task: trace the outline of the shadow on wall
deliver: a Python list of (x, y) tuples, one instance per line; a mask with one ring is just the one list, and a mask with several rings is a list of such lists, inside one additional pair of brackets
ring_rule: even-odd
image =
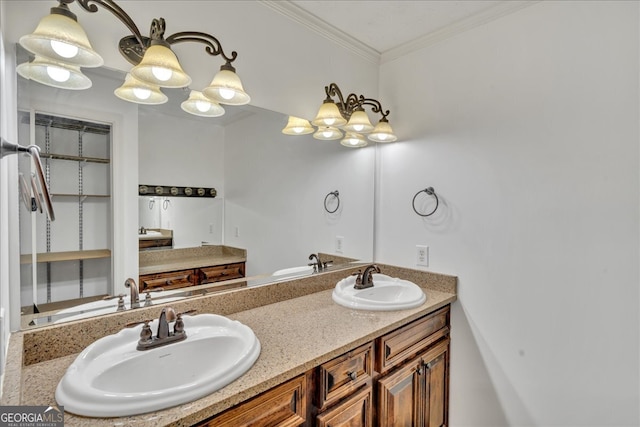
[[(485, 426), (489, 427), (516, 426), (531, 426), (535, 424), (524, 403), (518, 395), (477, 326), (470, 320), (459, 301), (452, 305), (452, 338), (450, 392), (450, 426)], [(513, 420), (509, 422), (505, 409), (512, 415)]]

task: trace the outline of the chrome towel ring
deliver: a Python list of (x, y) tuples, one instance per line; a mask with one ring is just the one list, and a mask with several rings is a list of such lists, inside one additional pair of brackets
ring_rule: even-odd
[[(336, 212), (339, 208), (340, 204), (339, 192), (340, 191), (336, 190), (327, 194), (324, 200), (324, 208), (328, 213), (332, 214)], [(335, 208), (336, 209), (330, 210), (327, 204), (330, 197), (331, 196), (337, 200), (337, 204)]]
[[(436, 211), (439, 205), (439, 200), (437, 196), (433, 187), (428, 187), (425, 189), (421, 190), (415, 194), (412, 201), (412, 205), (414, 212), (418, 215), (422, 217), (427, 217), (433, 215)], [(435, 198), (436, 204), (432, 211), (428, 213), (420, 213), (416, 207), (416, 199), (420, 193), (425, 192), (426, 194)]]

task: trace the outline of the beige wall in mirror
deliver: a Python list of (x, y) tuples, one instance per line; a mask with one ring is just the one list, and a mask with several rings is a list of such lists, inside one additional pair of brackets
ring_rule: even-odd
[[(124, 294), (125, 308), (130, 306), (128, 291), (123, 285), (126, 278), (185, 269), (193, 275), (184, 277), (184, 282), (198, 286), (208, 277), (230, 272), (206, 269), (207, 265), (175, 264), (175, 260), (205, 257), (217, 266), (219, 258), (236, 269), (239, 261), (244, 261), (240, 273), (249, 280), (230, 282), (242, 285), (265, 284), (282, 278), (272, 273), (308, 265), (310, 253), (325, 253), (323, 261), (373, 260), (373, 228), (375, 148), (347, 149), (336, 142), (318, 141), (309, 136), (292, 137), (281, 134), (287, 116), (252, 106), (226, 107), (227, 114), (219, 118), (201, 118), (185, 114), (178, 105), (189, 94), (180, 90), (170, 91), (170, 102), (159, 107), (129, 105), (112, 94), (121, 83), (122, 73), (110, 70), (86, 70), (93, 82), (91, 90), (71, 93), (18, 79), (18, 107), (25, 118), (21, 124), (21, 143), (44, 145), (63, 139), (62, 146), (77, 159), (49, 159), (55, 207), (59, 212), (57, 221), (47, 224), (44, 216), (31, 213), (26, 204), (21, 209), (21, 274), (20, 301), (24, 328), (116, 311), (119, 298), (103, 301), (103, 297)], [(102, 138), (100, 150), (92, 146), (90, 131), (66, 130), (69, 135), (59, 136), (61, 131), (31, 124), (37, 113), (104, 125), (112, 131)], [(130, 258), (145, 235), (136, 237), (134, 229), (143, 227), (147, 230), (169, 230), (173, 239), (170, 248), (139, 251), (139, 269), (132, 270), (120, 257), (126, 252)], [(139, 184), (217, 189), (216, 198), (138, 196)], [(190, 295), (171, 280), (148, 282), (148, 289), (164, 291), (151, 296), (161, 302)], [(138, 217), (125, 219), (125, 227), (115, 212), (121, 204), (137, 204)], [(341, 204), (334, 214), (324, 208), (325, 196), (338, 189)], [(77, 187), (79, 178), (87, 186), (100, 186), (82, 201)], [(136, 161), (138, 167), (121, 168), (118, 153)], [(45, 253), (59, 251), (67, 253), (67, 258), (48, 262)], [(20, 173), (29, 177), (29, 164), (20, 164)], [(113, 231), (117, 229), (133, 230), (123, 238)], [(56, 189), (70, 185), (65, 197)], [(125, 250), (118, 250), (118, 239), (123, 239)], [(92, 157), (110, 160), (96, 163)], [(225, 289), (216, 281), (216, 288)]]

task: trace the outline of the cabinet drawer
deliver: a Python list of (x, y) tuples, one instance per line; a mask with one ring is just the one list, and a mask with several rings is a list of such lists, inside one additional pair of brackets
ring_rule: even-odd
[(316, 417), (316, 427), (370, 427), (373, 425), (372, 420), (372, 391), (371, 387), (365, 387), (359, 392), (332, 408)]
[(244, 271), (245, 263), (235, 263), (232, 264), (200, 268), (199, 271), (200, 280), (201, 284), (211, 283), (226, 280), (240, 278), (244, 277)]
[(165, 290), (181, 288), (196, 284), (193, 270), (185, 270), (179, 271), (139, 276), (139, 290), (144, 291), (148, 289), (158, 288), (162, 288)]
[(377, 371), (383, 374), (390, 370), (390, 369), (422, 351), (427, 347), (435, 342), (439, 339), (449, 334), (449, 305), (433, 313), (411, 323), (379, 338), (377, 344), (376, 365)]
[(318, 368), (319, 376), (319, 392), (317, 398), (317, 406), (321, 410), (343, 398), (365, 384), (370, 384), (371, 382), (373, 367), (373, 343), (368, 343), (322, 365)]
[(238, 405), (212, 418), (197, 425), (199, 427), (208, 426), (227, 427), (250, 426), (254, 427), (269, 426), (292, 427), (302, 425), (306, 420), (307, 413), (306, 396), (306, 376), (302, 375), (270, 390), (244, 403)]

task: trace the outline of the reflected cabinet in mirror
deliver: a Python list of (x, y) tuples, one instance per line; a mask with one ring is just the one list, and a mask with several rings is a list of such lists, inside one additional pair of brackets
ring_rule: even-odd
[[(18, 78), (19, 143), (40, 145), (46, 165), (57, 219), (51, 224), (33, 208), (27, 184), (21, 189), (20, 224), (22, 327), (28, 327), (115, 312), (119, 306), (128, 309), (133, 305), (123, 275), (117, 271), (119, 252), (114, 249), (114, 224), (119, 221), (131, 222), (138, 231), (139, 275), (133, 278), (140, 293), (140, 305), (166, 302), (206, 291), (265, 284), (311, 272), (309, 255), (321, 253), (322, 262), (346, 263), (352, 260), (371, 261), (373, 253), (373, 226), (375, 147), (348, 149), (335, 142), (315, 140), (310, 136), (292, 138), (281, 133), (287, 118), (282, 114), (251, 106), (228, 107), (225, 115), (216, 119), (192, 116), (182, 111), (179, 104), (187, 98), (189, 91), (171, 90), (169, 103), (155, 107), (130, 104), (116, 98), (112, 92), (122, 83), (123, 73), (108, 69), (86, 70), (94, 85), (86, 91), (65, 91)], [(196, 190), (191, 196), (166, 194), (138, 195), (140, 184), (187, 188), (216, 188), (216, 197), (199, 197)], [(137, 177), (130, 164), (123, 173), (114, 154), (119, 149), (137, 159)], [(22, 158), (18, 172), (28, 185), (31, 175), (31, 165)], [(137, 217), (123, 217), (117, 206), (137, 206)], [(125, 179), (124, 191), (117, 191), (116, 180)], [(67, 124), (67, 130), (55, 125), (56, 121)], [(128, 145), (138, 146), (134, 152), (127, 152)], [(339, 193), (339, 206), (332, 198)], [(326, 208), (328, 194), (330, 209)]]

